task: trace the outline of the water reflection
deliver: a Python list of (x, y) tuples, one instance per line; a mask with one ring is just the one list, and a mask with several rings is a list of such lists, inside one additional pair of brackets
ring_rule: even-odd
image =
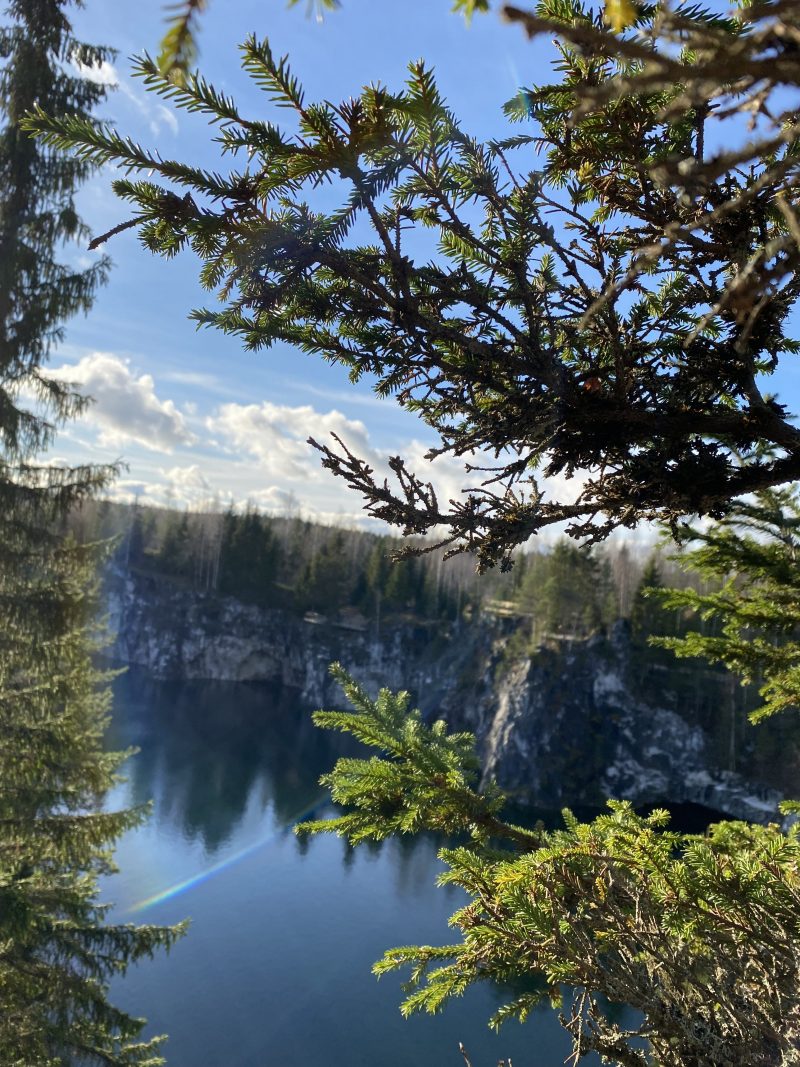
[(289, 826), (318, 806), (325, 795), (318, 783), (320, 775), (330, 769), (339, 755), (356, 750), (353, 742), (315, 727), (308, 712), (266, 685), (243, 683), (235, 685), (211, 682), (157, 682), (139, 672), (129, 671), (117, 681), (116, 699), (125, 714), (116, 718), (110, 741), (113, 746), (138, 745), (140, 754), (126, 766), (132, 802), (155, 801), (154, 819), (159, 823), (169, 823), (189, 842), (199, 841), (210, 858), (235, 838), (246, 810), (254, 805), (262, 812), (271, 807), (275, 823)]
[(523, 1027), (512, 1023), (496, 1036), (486, 1023), (506, 994), (490, 987), (473, 989), (439, 1016), (401, 1019), (401, 976), (376, 982), (369, 968), (385, 949), (402, 943), (445, 944), (453, 938), (446, 920), (465, 899), (455, 887), (437, 888), (437, 841), (422, 836), (352, 849), (337, 838), (296, 839), (290, 825), (314, 809), (324, 816), (326, 802), (317, 780), (342, 754), (359, 750), (352, 740), (314, 728), (309, 715), (261, 684), (155, 683), (136, 671), (118, 679), (113, 745), (138, 745), (142, 751), (126, 768), (130, 779), (111, 800), (120, 804), (153, 800), (154, 819), (123, 838), (116, 856), (122, 872), (107, 889), (124, 921), (136, 914), (158, 924), (191, 917), (190, 935), (169, 955), (133, 969), (112, 991), (120, 1006), (149, 1019), (148, 1034), (168, 1032), (168, 1067), (334, 1067), (349, 1063), (401, 1067), (464, 1067), (457, 1045), (462, 1040), (475, 1067), (486, 1067), (510, 1056), (516, 1067), (553, 1067), (564, 1062), (570, 1046), (553, 1013), (542, 1008)]

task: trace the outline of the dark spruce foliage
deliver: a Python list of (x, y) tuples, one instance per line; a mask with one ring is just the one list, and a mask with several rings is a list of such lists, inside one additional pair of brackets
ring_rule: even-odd
[[(131, 173), (153, 171), (165, 184), (130, 177), (115, 182), (117, 194), (132, 203), (143, 244), (166, 257), (189, 245), (202, 261), (202, 283), (222, 296), (223, 309), (194, 311), (196, 321), (237, 335), (252, 349), (283, 341), (344, 365), (421, 416), (440, 436), (432, 453), (464, 456), (474, 488), (449, 504), (397, 457), (388, 483), (339, 443), (319, 443), (324, 464), (363, 494), (368, 511), (412, 533), (437, 532), (453, 550), (473, 549), (483, 566), (508, 560), (511, 548), (545, 526), (566, 520), (571, 533), (599, 538), (647, 517), (673, 524), (684, 514), (721, 515), (733, 496), (793, 479), (800, 473), (800, 435), (782, 405), (763, 392), (762, 381), (784, 355), (799, 350), (786, 325), (798, 295), (796, 195), (797, 133), (781, 92), (798, 85), (800, 69), (790, 43), (798, 31), (795, 6), (764, 4), (723, 18), (692, 8), (642, 7), (635, 27), (618, 36), (603, 28), (602, 14), (574, 0), (543, 0), (535, 14), (506, 10), (531, 31), (559, 33), (558, 81), (524, 90), (506, 108), (522, 128), (516, 137), (482, 143), (469, 136), (441, 98), (430, 69), (416, 62), (403, 92), (372, 85), (342, 104), (309, 102), (291, 68), (264, 43), (251, 38), (242, 48), (244, 68), (287, 117), (281, 124), (241, 114), (234, 100), (195, 75), (176, 85), (147, 57), (137, 67), (148, 88), (217, 124), (220, 149), (241, 158), (240, 168), (223, 174), (160, 158), (112, 130), (38, 108), (28, 122), (46, 141), (91, 163), (114, 162)], [(550, 495), (536, 483), (536, 470), (550, 476), (589, 472), (577, 501)], [(322, 209), (315, 190), (330, 182), (341, 196), (338, 208)], [(755, 111), (756, 133), (742, 133), (741, 116)], [(777, 449), (768, 458), (754, 447), (761, 441)], [(732, 147), (708, 151), (712, 137)]]
[(57, 417), (66, 418), (75, 413), (82, 401), (64, 385), (39, 374), (53, 344), (63, 336), (63, 322), (78, 312), (88, 312), (99, 285), (106, 279), (110, 262), (103, 256), (89, 269), (72, 267), (59, 260), (65, 242), (88, 240), (88, 229), (75, 210), (75, 191), (94, 169), (89, 163), (37, 142), (21, 129), (21, 117), (34, 106), (48, 106), (90, 123), (92, 109), (103, 99), (108, 89), (81, 76), (71, 65), (97, 66), (113, 56), (110, 49), (86, 45), (73, 39), (63, 3), (52, 0), (18, 0), (7, 7), (7, 23), (0, 28), (0, 109), (5, 118), (0, 137), (0, 336), (0, 439), (9, 455), (36, 451), (48, 443), (52, 426), (20, 402), (17, 391), (24, 386), (52, 408)]
[(754, 722), (779, 712), (800, 709), (800, 500), (796, 487), (764, 491), (748, 501), (738, 502), (723, 521), (705, 529), (682, 528), (679, 535), (688, 547), (680, 557), (683, 565), (712, 583), (709, 589), (649, 589), (651, 597), (663, 607), (688, 612), (708, 625), (679, 637), (653, 637), (650, 642), (668, 648), (681, 657), (695, 657), (724, 664), (746, 684), (757, 682), (763, 703), (751, 713)]
[(143, 820), (143, 809), (104, 813), (99, 806), (128, 753), (106, 753), (102, 747), (110, 700), (109, 677), (92, 663), (100, 643), (96, 574), (107, 550), (99, 544), (79, 545), (60, 530), (68, 509), (87, 499), (114, 475), (111, 469), (46, 465), (40, 457), (56, 426), (75, 413), (83, 403), (67, 386), (47, 379), (42, 366), (69, 316), (88, 309), (109, 265), (102, 257), (90, 270), (72, 268), (58, 259), (64, 243), (85, 237), (86, 228), (75, 211), (75, 192), (93, 166), (36, 142), (20, 129), (20, 117), (33, 106), (49, 107), (86, 121), (106, 90), (71, 71), (71, 64), (97, 65), (111, 53), (79, 43), (72, 36), (63, 0), (17, 0), (7, 8), (7, 21), (0, 29), (0, 544), (0, 1062), (11, 1067), (65, 1067), (78, 1064), (156, 1067), (158, 1040), (139, 1041), (143, 1021), (115, 1008), (107, 999), (108, 982), (131, 963), (173, 943), (180, 930), (110, 923), (98, 898), (97, 878), (113, 870), (112, 847), (118, 835)]

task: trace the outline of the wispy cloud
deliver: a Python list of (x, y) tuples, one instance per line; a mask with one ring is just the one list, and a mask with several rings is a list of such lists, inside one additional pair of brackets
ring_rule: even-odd
[[(372, 412), (365, 412), (365, 420), (350, 418), (334, 407), (323, 411), (311, 405), (221, 402), (202, 418), (185, 400), (164, 397), (164, 379), (179, 385), (214, 386), (215, 376), (193, 371), (165, 371), (156, 382), (151, 374), (138, 374), (129, 362), (112, 353), (93, 352), (55, 370), (54, 377), (71, 382), (95, 401), (76, 428), (66, 430), (59, 440), (71, 445), (82, 426), (98, 431), (98, 442), (81, 441), (80, 456), (93, 451), (101, 463), (100, 445), (123, 450), (131, 475), (115, 484), (113, 497), (181, 508), (249, 504), (270, 513), (300, 513), (317, 521), (384, 529), (361, 510), (359, 496), (321, 467), (319, 454), (307, 442), (309, 435), (327, 443), (335, 433), (351, 451), (372, 466), (377, 480), (395, 481), (389, 467), (390, 454), (402, 454), (411, 470), (432, 484), (443, 511), (489, 476), (488, 472), (465, 470), (465, 463), (492, 467), (492, 457), (443, 455), (432, 461), (426, 458), (431, 443), (414, 438), (397, 441), (390, 450), (376, 444), (376, 436), (386, 437)], [(579, 471), (574, 478), (541, 479), (540, 488), (549, 500), (574, 501), (586, 483)], [(180, 448), (183, 463), (158, 466), (153, 454), (171, 453)], [(546, 531), (538, 540), (550, 541), (564, 532), (555, 528)]]
[(328, 401), (349, 406), (364, 406), (381, 410), (385, 412), (389, 410), (394, 411), (400, 410), (398, 406), (392, 399), (381, 397), (375, 394), (341, 390), (329, 389), (312, 385), (307, 383), (303, 383), (303, 392)]
[(163, 380), (193, 386), (214, 392), (220, 392), (222, 384), (220, 380), (216, 375), (206, 372), (184, 371), (164, 371), (160, 376)]
[(126, 80), (120, 80), (119, 89), (123, 94), (134, 106), (142, 118), (146, 121), (151, 132), (154, 136), (158, 136), (164, 128), (168, 129), (173, 135), (177, 135), (179, 131), (178, 119), (171, 109), (136, 88)]
[(173, 110), (160, 101), (140, 90), (128, 79), (120, 74), (113, 64), (106, 60), (98, 64), (84, 64), (73, 55), (70, 61), (73, 69), (79, 76), (92, 83), (118, 89), (133, 106), (141, 118), (145, 120), (152, 135), (157, 136), (166, 128), (174, 135), (178, 135), (179, 127), (178, 120)]

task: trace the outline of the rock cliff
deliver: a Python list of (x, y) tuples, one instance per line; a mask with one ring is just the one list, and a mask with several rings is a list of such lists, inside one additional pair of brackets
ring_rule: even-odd
[(372, 692), (383, 686), (410, 689), (425, 714), (444, 717), (452, 726), (476, 733), (485, 776), (494, 778), (522, 804), (553, 811), (564, 805), (598, 807), (607, 796), (631, 799), (636, 805), (696, 803), (736, 818), (765, 822), (775, 819), (780, 792), (723, 767), (709, 729), (683, 715), (680, 692), (665, 684), (656, 692), (642, 681), (626, 625), (620, 622), (611, 636), (578, 641), (553, 641), (533, 652), (514, 651), (514, 622), (485, 617), (445, 629), (403, 624), (367, 629), (314, 617), (305, 620), (281, 611), (252, 607), (231, 599), (204, 596), (146, 579), (116, 574), (108, 582), (108, 608), (115, 661), (142, 666), (157, 677), (271, 682), (296, 692), (299, 703), (310, 707), (335, 706), (342, 699), (326, 668), (337, 659)]

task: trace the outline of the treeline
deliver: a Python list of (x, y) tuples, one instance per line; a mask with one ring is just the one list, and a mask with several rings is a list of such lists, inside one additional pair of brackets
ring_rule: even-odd
[[(606, 545), (601, 550), (584, 548), (565, 538), (546, 551), (524, 553), (518, 559), (516, 585), (509, 605), (488, 601), (486, 609), (528, 618), (531, 637), (536, 641), (557, 638), (580, 638), (607, 631), (617, 619), (629, 619), (634, 637), (646, 638), (650, 634), (678, 635), (684, 633), (691, 617), (685, 612), (665, 609), (647, 590), (663, 586), (683, 588), (689, 585), (706, 590), (699, 577), (686, 572), (672, 559), (670, 550), (632, 551), (626, 544), (616, 547)], [(702, 620), (692, 619), (692, 626), (702, 625)]]
[(526, 620), (525, 633), (533, 643), (553, 637), (579, 638), (608, 630), (616, 619), (629, 617), (636, 632), (679, 634), (686, 622), (678, 613), (665, 611), (642, 593), (646, 585), (684, 585), (691, 579), (663, 552), (652, 554), (634, 551), (625, 544), (586, 549), (565, 538), (549, 548), (518, 553), (512, 572), (476, 575), (473, 560), (463, 555), (444, 563), (442, 550), (398, 562), (391, 559), (403, 541), (360, 530), (326, 526), (294, 516), (269, 516), (250, 509), (223, 511), (213, 508), (191, 512), (94, 500), (70, 514), (67, 525), (80, 542), (116, 538), (116, 562), (123, 569), (158, 577), (202, 593), (234, 597), (246, 603), (332, 617), (343, 613), (374, 622), (403, 616), (421, 620), (455, 620), (481, 611)]
[(113, 538), (117, 539), (116, 561), (123, 569), (163, 578), (195, 591), (233, 597), (261, 607), (278, 607), (302, 613), (313, 612), (327, 616), (345, 612), (371, 620), (408, 615), (422, 619), (455, 619), (479, 600), (479, 584), (472, 561), (458, 558), (443, 566), (442, 552), (393, 563), (391, 556), (402, 544), (400, 540), (357, 530), (326, 526), (297, 517), (267, 516), (252, 509), (219, 511), (214, 509), (192, 512), (93, 500), (70, 516), (70, 528), (79, 541)]
[(251, 509), (185, 511), (93, 500), (71, 513), (66, 523), (79, 542), (115, 539), (115, 563), (119, 569), (210, 596), (231, 596), (243, 602), (373, 632), (388, 624), (402, 622), (431, 627), (431, 631), (483, 615), (509, 619), (504, 658), (508, 665), (541, 649), (610, 632), (617, 619), (628, 619), (632, 638), (630, 666), (640, 696), (681, 708), (688, 718), (706, 730), (721, 765), (761, 776), (776, 754), (778, 732), (771, 728), (751, 737), (745, 718), (755, 699), (754, 687), (746, 691), (723, 669), (697, 660), (678, 665), (669, 651), (648, 646), (650, 635), (680, 637), (695, 628), (714, 636), (714, 624), (683, 610), (666, 609), (644, 590), (656, 586), (688, 586), (710, 592), (697, 575), (682, 570), (671, 558), (670, 546), (654, 551), (624, 544), (585, 548), (566, 538), (546, 547), (518, 553), (511, 572), (476, 575), (473, 559), (465, 556), (443, 562), (441, 551), (394, 563), (390, 556), (403, 542), (361, 530), (327, 526), (293, 516), (268, 516)]

